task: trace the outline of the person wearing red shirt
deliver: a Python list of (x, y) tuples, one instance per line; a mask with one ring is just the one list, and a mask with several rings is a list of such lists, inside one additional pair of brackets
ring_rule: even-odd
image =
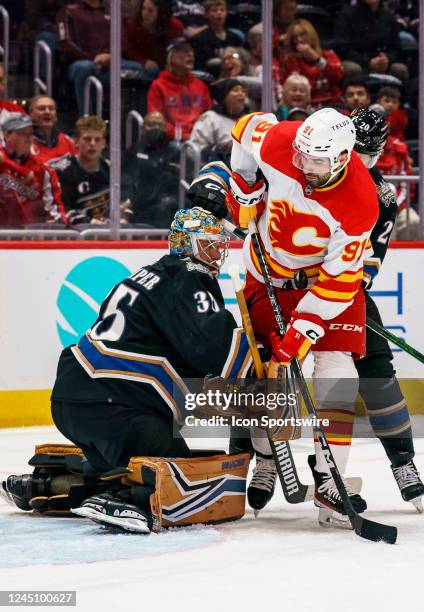
[(133, 19), (129, 19), (126, 24), (127, 36), (127, 50), (128, 58), (143, 65), (147, 76), (155, 77), (166, 64), (166, 46), (172, 40), (184, 35), (184, 27), (181, 21), (172, 15), (171, 8), (167, 0), (143, 0), (137, 13)]
[(207, 85), (195, 77), (192, 72), (194, 64), (194, 52), (190, 43), (184, 38), (179, 38), (171, 42), (167, 49), (167, 69), (163, 70), (157, 79), (153, 81), (148, 93), (147, 102), (147, 109), (148, 113), (157, 111), (165, 116), (167, 124), (167, 132), (169, 140), (188, 140), (195, 122), (202, 113), (212, 107), (212, 102)]
[(39, 223), (63, 223), (65, 218), (59, 182), (55, 171), (47, 165), (42, 164), (35, 160), (30, 151), (33, 131), (31, 118), (27, 115), (15, 113), (9, 117), (3, 125), (5, 143), (5, 147), (0, 149), (0, 227), (12, 227), (17, 228)]
[(408, 115), (406, 110), (401, 107), (401, 93), (398, 87), (390, 86), (384, 86), (378, 90), (376, 102), (382, 106), (386, 113), (386, 121), (388, 122), (390, 129), (390, 135), (399, 139), (405, 142), (406, 140), (405, 132), (408, 126)]
[(341, 92), (340, 85), (344, 73), (341, 61), (333, 50), (322, 50), (318, 34), (314, 27), (309, 21), (302, 19), (296, 19), (287, 31), (287, 44), (280, 51), (280, 79), (282, 84), (290, 74), (296, 72), (308, 78), (311, 84), (311, 102), (314, 107), (338, 105), (341, 101)]
[(58, 120), (56, 103), (51, 97), (43, 95), (38, 95), (32, 99), (30, 106), (29, 113), (34, 126), (33, 143), (31, 148), (31, 152), (34, 158), (41, 163), (45, 163), (52, 167), (56, 170), (63, 169), (69, 165), (71, 157), (77, 153), (77, 149), (73, 139), (66, 134), (58, 130), (56, 126)]

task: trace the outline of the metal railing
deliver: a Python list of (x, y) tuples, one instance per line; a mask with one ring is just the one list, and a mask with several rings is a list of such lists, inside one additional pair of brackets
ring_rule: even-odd
[(95, 115), (102, 117), (103, 107), (103, 103), (104, 91), (103, 86), (99, 79), (93, 76), (91, 76), (86, 79), (84, 87), (83, 110), (83, 115), (86, 116), (90, 115), (91, 103), (91, 93), (94, 87), (96, 94)]
[(192, 150), (192, 155), (190, 158), (193, 162), (193, 176), (197, 175), (200, 169), (201, 149), (196, 145), (188, 141), (187, 141), (182, 144), (180, 158), (179, 181), (179, 189), (178, 198), (179, 208), (184, 208), (185, 193), (189, 186), (189, 182), (187, 182), (187, 171), (188, 151)]
[[(125, 129), (125, 149), (128, 150), (132, 145), (137, 143), (140, 139), (140, 131), (143, 124), (144, 120), (142, 116), (139, 112), (135, 110), (131, 110), (127, 115)], [(137, 136), (134, 143), (133, 133), (134, 123), (137, 128)]]
[(31, 241), (44, 240), (80, 240), (80, 234), (77, 230), (63, 229), (48, 229), (46, 226), (46, 229), (0, 229), (0, 240), (12, 241), (17, 240)]
[(8, 83), (9, 61), (9, 52), (10, 30), (10, 22), (9, 13), (3, 5), (0, 5), (0, 16), (2, 24), (2, 44), (0, 44), (0, 56), (4, 66), (4, 98), (7, 99), (8, 97)]
[[(53, 63), (52, 52), (49, 46), (42, 40), (36, 42), (34, 49), (34, 95), (45, 94), (50, 97), (52, 96), (52, 83)], [(42, 52), (45, 56), (45, 68), (46, 74), (45, 81), (42, 79), (40, 70), (41, 64), (40, 60)]]

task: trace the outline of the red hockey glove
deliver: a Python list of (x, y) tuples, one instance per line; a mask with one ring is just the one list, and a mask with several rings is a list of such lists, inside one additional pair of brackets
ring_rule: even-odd
[(300, 360), (306, 356), (311, 346), (325, 334), (326, 326), (322, 319), (317, 315), (306, 313), (299, 313), (294, 310), (291, 320), (283, 339), (273, 331), (270, 335), (270, 339), (272, 346), (273, 354), (272, 359), (288, 366), (295, 356)]
[(265, 182), (261, 179), (251, 186), (238, 174), (233, 172), (230, 178), (230, 189), (226, 196), (226, 201), (227, 207), (233, 218), (235, 223), (243, 228), (247, 228), (250, 220), (255, 218), (263, 212), (265, 207), (264, 195), (265, 189)]

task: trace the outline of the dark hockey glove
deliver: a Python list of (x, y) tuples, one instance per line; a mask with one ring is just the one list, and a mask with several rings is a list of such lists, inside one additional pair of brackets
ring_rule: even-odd
[(199, 207), (209, 212), (219, 219), (224, 218), (227, 214), (227, 210), (225, 202), (226, 190), (218, 183), (210, 180), (208, 181), (200, 181), (193, 183), (187, 191), (187, 195), (193, 207)]

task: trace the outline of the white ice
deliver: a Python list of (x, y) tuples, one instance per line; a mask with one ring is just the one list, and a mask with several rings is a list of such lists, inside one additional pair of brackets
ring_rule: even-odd
[[(273, 499), (256, 520), (250, 509), (239, 522), (219, 526), (175, 529), (148, 536), (110, 534), (86, 519), (54, 519), (21, 512), (0, 500), (0, 590), (77, 590), (77, 611), (176, 612), (228, 612), (260, 612), (274, 609), (289, 612), (323, 611), (358, 612), (418, 612), (424, 609), (423, 587), (424, 575), (424, 515), (417, 514), (411, 505), (402, 501), (381, 445), (377, 441), (354, 441), (348, 474), (361, 476), (364, 482), (362, 492), (368, 503), (367, 517), (399, 527), (398, 543), (394, 545), (365, 541), (350, 531), (319, 528), (312, 502), (292, 506), (285, 502), (278, 485)], [(0, 430), (1, 464), (0, 477), (32, 471), (26, 464), (36, 443), (64, 441), (54, 428), (34, 427)], [(305, 458), (312, 445), (303, 440), (291, 444), (303, 482), (312, 482)], [(416, 465), (424, 471), (424, 439), (416, 441)], [(201, 446), (224, 447), (225, 441), (214, 440)]]

